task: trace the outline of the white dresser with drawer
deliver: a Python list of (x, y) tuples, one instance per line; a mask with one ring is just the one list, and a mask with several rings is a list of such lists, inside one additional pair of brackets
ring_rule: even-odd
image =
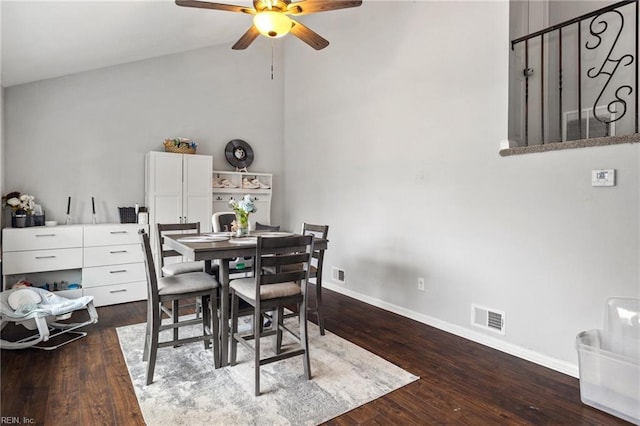
[(59, 281), (81, 284), (81, 289), (61, 291), (60, 295), (67, 297), (77, 297), (83, 295), (92, 295), (96, 306), (108, 305), (146, 299), (146, 274), (143, 254), (138, 229), (145, 229), (148, 233), (148, 225), (130, 224), (94, 224), (90, 225), (68, 225), (52, 227), (8, 228), (3, 229), (3, 281), (5, 287), (9, 287), (19, 279), (27, 280), (38, 286)]
[(94, 303), (98, 306), (114, 304), (145, 299), (147, 295), (146, 284), (146, 276), (143, 251), (138, 233), (139, 229), (144, 229), (148, 232), (146, 225), (130, 224), (104, 224), (84, 227), (82, 283), (85, 295), (94, 295)]

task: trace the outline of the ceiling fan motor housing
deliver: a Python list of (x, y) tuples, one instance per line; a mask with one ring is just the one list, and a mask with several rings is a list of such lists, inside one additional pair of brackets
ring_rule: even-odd
[(291, 2), (290, 0), (254, 0), (254, 8), (259, 12), (265, 10), (272, 10), (276, 11), (285, 12), (288, 6)]

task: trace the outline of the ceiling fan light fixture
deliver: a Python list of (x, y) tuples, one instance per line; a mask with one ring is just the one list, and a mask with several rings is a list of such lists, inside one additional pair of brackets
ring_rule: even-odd
[(271, 38), (278, 38), (283, 36), (290, 32), (292, 25), (293, 25), (291, 20), (288, 16), (281, 12), (267, 10), (257, 13), (254, 17), (254, 25), (262, 35)]

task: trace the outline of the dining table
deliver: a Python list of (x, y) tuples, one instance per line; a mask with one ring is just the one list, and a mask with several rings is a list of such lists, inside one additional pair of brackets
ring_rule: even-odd
[[(176, 234), (164, 236), (164, 242), (166, 246), (178, 252), (191, 261), (204, 261), (204, 271), (212, 275), (212, 262), (216, 260), (219, 266), (218, 279), (220, 286), (220, 366), (227, 366), (229, 358), (229, 315), (230, 311), (229, 288), (229, 264), (234, 259), (243, 257), (248, 258), (256, 256), (257, 236), (265, 237), (277, 237), (295, 235), (294, 233), (282, 232), (256, 231), (250, 235), (237, 238), (224, 233)], [(314, 249), (323, 250), (327, 248), (328, 240), (318, 238), (314, 238)]]

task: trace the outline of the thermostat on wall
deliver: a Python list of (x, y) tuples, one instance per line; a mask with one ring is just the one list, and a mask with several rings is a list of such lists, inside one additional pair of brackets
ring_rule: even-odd
[(608, 170), (592, 170), (592, 186), (615, 186), (615, 169), (610, 169)]

